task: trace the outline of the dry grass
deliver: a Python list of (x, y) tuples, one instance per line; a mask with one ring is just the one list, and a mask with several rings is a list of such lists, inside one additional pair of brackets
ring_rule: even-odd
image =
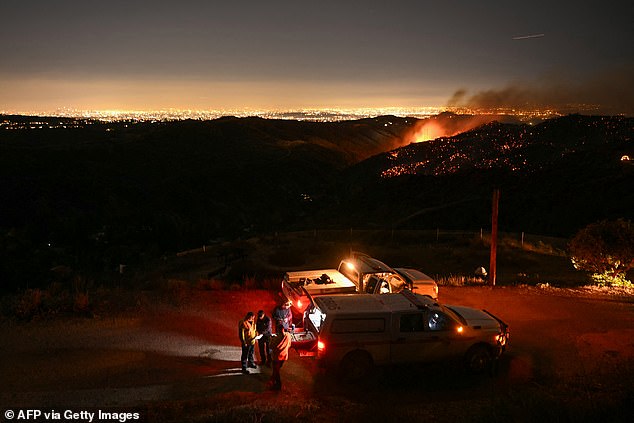
[[(435, 278), (440, 285), (457, 286), (482, 284), (474, 275), (475, 269), (481, 266), (489, 268), (490, 243), (487, 233), (456, 231), (363, 231), (359, 230), (327, 231), (315, 230), (306, 232), (282, 233), (203, 249), (175, 256), (151, 266), (151, 274), (135, 268), (105, 286), (95, 287), (89, 279), (74, 276), (66, 287), (55, 282), (47, 288), (27, 290), (11, 297), (3, 297), (1, 314), (24, 320), (63, 313), (81, 313), (85, 315), (110, 307), (125, 309), (142, 307), (148, 303), (147, 296), (140, 290), (149, 290), (156, 293), (160, 301), (176, 306), (185, 305), (194, 291), (207, 291), (257, 289), (278, 291), (284, 271), (314, 268), (336, 268), (340, 260), (353, 250), (368, 253), (395, 267), (415, 267)], [(564, 252), (568, 240), (562, 239), (516, 234), (501, 234), (498, 245), (497, 285), (544, 285), (564, 287), (586, 286), (590, 282), (586, 274), (575, 270)]]

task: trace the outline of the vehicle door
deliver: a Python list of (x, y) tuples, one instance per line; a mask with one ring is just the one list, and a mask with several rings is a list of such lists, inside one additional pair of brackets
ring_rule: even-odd
[(421, 310), (396, 313), (393, 323), (393, 340), (391, 346), (391, 358), (393, 363), (424, 362), (430, 362), (454, 355), (455, 334), (452, 330), (455, 326), (453, 321), (448, 316), (441, 312)]

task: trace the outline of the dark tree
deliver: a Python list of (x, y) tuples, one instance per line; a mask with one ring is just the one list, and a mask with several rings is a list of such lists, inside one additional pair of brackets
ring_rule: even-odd
[(606, 220), (591, 224), (580, 230), (572, 239), (569, 245), (571, 257), (576, 268), (594, 273), (594, 277), (611, 285), (632, 284), (624, 278), (627, 272), (634, 268), (634, 227), (630, 221), (622, 219), (611, 221)]

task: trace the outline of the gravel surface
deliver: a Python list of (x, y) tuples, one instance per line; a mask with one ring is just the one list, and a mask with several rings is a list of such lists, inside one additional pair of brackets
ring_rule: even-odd
[(455, 364), (377, 369), (373, 377), (362, 386), (340, 386), (333, 377), (318, 370), (314, 362), (293, 353), (283, 370), (284, 390), (278, 394), (265, 390), (270, 371), (266, 366), (249, 376), (241, 375), (236, 325), (247, 311), (262, 309), (270, 313), (278, 297), (269, 291), (197, 291), (180, 306), (155, 305), (143, 311), (89, 318), (62, 318), (25, 323), (5, 322), (0, 326), (3, 341), (0, 345), (0, 408), (4, 410), (34, 409), (133, 410), (149, 421), (270, 421), (292, 417), (307, 421), (407, 421), (420, 418), (429, 421), (561, 421), (629, 421), (628, 401), (633, 400), (634, 382), (634, 297), (627, 291), (615, 293), (591, 288), (561, 289), (550, 287), (441, 287), (439, 302), (487, 309), (510, 325), (512, 341), (495, 377), (471, 377)]

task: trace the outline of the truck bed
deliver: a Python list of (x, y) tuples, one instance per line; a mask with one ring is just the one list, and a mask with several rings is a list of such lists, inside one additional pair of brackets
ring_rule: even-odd
[[(297, 271), (287, 273), (287, 279), (289, 284), (295, 287), (302, 286), (311, 296), (329, 294), (352, 293), (356, 291), (356, 285), (345, 276), (335, 269), (321, 269), (317, 270)], [(322, 277), (325, 275), (327, 278)], [(325, 280), (328, 282), (323, 282)]]

